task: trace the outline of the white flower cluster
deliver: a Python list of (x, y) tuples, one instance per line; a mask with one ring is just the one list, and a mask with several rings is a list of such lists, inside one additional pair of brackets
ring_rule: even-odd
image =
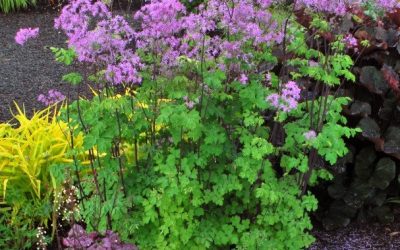
[(37, 244), (36, 242), (37, 248), (37, 250), (46, 250), (47, 248), (47, 244), (45, 240), (46, 231), (45, 231), (43, 227), (38, 227), (37, 230), (38, 231), (36, 235), (37, 239)]
[[(73, 185), (71, 185), (69, 189), (63, 189), (62, 192), (56, 192), (54, 193), (55, 197), (56, 208), (55, 208), (58, 216), (64, 221), (65, 221), (69, 222), (72, 217), (77, 214), (79, 214), (80, 210), (78, 202), (76, 198), (78, 189)], [(61, 223), (59, 226), (62, 227)]]

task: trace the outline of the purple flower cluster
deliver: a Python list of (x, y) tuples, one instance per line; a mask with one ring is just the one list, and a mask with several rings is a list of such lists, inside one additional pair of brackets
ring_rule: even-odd
[(93, 3), (89, 0), (75, 0), (63, 8), (59, 17), (55, 19), (55, 28), (64, 30), (68, 38), (68, 42), (69, 46), (74, 48), (78, 55), (78, 59), (82, 62), (97, 63), (106, 63), (115, 62), (118, 56), (127, 52), (130, 56), (133, 51), (126, 51), (127, 44), (133, 40), (133, 31), (123, 17), (119, 16), (113, 17), (107, 8), (106, 5), (99, 1)]
[(39, 34), (39, 28), (21, 28), (16, 34), (15, 38), (15, 42), (20, 45), (24, 45), (28, 40), (32, 38), (36, 38)]
[(188, 96), (184, 96), (183, 99), (185, 102), (186, 107), (189, 109), (193, 109), (193, 108), (198, 102), (198, 100), (193, 101), (189, 99), (189, 97)]
[[(210, 0), (203, 14), (203, 19), (209, 20), (214, 25), (207, 25), (216, 31), (216, 27), (225, 31), (225, 37), (220, 37), (216, 36), (210, 38), (210, 49), (208, 53), (210, 57), (215, 57), (215, 55), (220, 55), (229, 58), (241, 59), (246, 62), (252, 58), (252, 54), (245, 54), (242, 47), (247, 44), (251, 44), (255, 47), (262, 43), (270, 44), (283, 42), (283, 33), (276, 22), (272, 18), (269, 8), (273, 2), (269, 0), (258, 0), (254, 1), (248, 0), (233, 0), (232, 4), (228, 4), (224, 1), (218, 0)], [(229, 39), (225, 38), (229, 35)], [(232, 68), (227, 69), (232, 71)]]
[[(279, 31), (277, 23), (272, 20), (271, 15), (267, 8), (271, 6), (271, 1), (265, 0), (232, 0), (230, 4), (220, 0), (211, 0), (207, 3), (199, 7), (198, 13), (192, 13), (188, 14), (184, 6), (178, 0), (153, 0), (139, 11), (135, 15), (135, 19), (141, 22), (141, 30), (135, 34), (138, 47), (144, 50), (162, 55), (162, 64), (172, 66), (177, 64), (177, 58), (183, 55), (191, 58), (198, 59), (202, 53), (198, 53), (204, 48), (205, 56), (211, 59), (221, 56), (225, 56), (231, 58), (241, 58), (252, 56), (243, 54), (241, 47), (249, 41), (255, 45), (262, 43), (271, 43), (280, 42), (283, 37), (282, 32)], [(218, 30), (221, 35), (208, 36), (205, 34)], [(225, 37), (228, 33), (230, 37), (229, 42)]]
[(279, 110), (285, 112), (289, 112), (297, 107), (299, 99), (300, 99), (300, 91), (301, 91), (296, 82), (292, 81), (290, 81), (284, 85), (282, 89), (282, 93), (280, 95), (276, 93), (270, 95), (265, 99), (273, 106)]
[[(140, 24), (138, 29), (133, 29), (122, 16), (113, 16), (105, 4), (100, 1), (82, 0), (73, 0), (63, 8), (60, 15), (55, 21), (55, 27), (64, 31), (67, 36), (69, 46), (74, 48), (78, 56), (79, 61), (97, 65), (96, 68), (104, 70), (104, 79), (112, 84), (138, 84), (142, 80), (139, 73), (145, 66), (136, 52), (152, 56), (152, 64), (156, 63), (158, 73), (168, 76), (172, 74), (175, 67), (179, 65), (179, 60), (182, 56), (198, 61), (202, 59), (215, 60), (222, 70), (239, 76), (238, 80), (243, 84), (247, 84), (248, 78), (252, 71), (248, 70), (243, 74), (242, 65), (251, 65), (254, 51), (261, 49), (264, 44), (280, 44), (283, 39), (282, 27), (272, 18), (269, 7), (282, 0), (210, 0), (200, 5), (196, 12), (188, 12), (183, 4), (178, 0), (151, 0), (135, 13), (134, 20)], [(304, 7), (313, 11), (341, 15), (345, 14), (349, 6), (364, 4), (362, 0), (300, 0), (295, 2), (298, 8)], [(296, 99), (292, 97), (286, 100), (284, 96), (280, 97), (272, 95), (270, 99), (280, 102), (287, 109), (291, 109)], [(396, 0), (377, 0), (376, 4), (386, 9), (399, 5)], [(356, 40), (351, 37), (345, 37), (345, 43), (349, 46), (356, 48)], [(246, 49), (246, 46), (252, 46), (252, 50)], [(227, 64), (225, 59), (231, 59)]]
[(376, 3), (377, 7), (381, 8), (386, 11), (391, 12), (395, 10), (396, 8), (400, 8), (400, 2), (397, 0), (376, 0)]
[(72, 2), (63, 8), (59, 17), (55, 19), (55, 28), (63, 30), (67, 34), (69, 47), (73, 47), (77, 53), (79, 62), (94, 63), (106, 69), (105, 78), (113, 84), (118, 84), (125, 83), (129, 84), (134, 83), (140, 83), (141, 79), (138, 73), (138, 69), (142, 66), (138, 57), (134, 52), (131, 45), (134, 41), (134, 31), (122, 16), (113, 16), (104, 3), (97, 1), (93, 3), (89, 0), (77, 0)]
[(173, 45), (177, 42), (175, 36), (178, 33), (183, 29), (183, 23), (180, 19), (180, 16), (185, 15), (186, 11), (185, 7), (177, 0), (154, 0), (142, 7), (134, 16), (135, 20), (140, 21), (142, 30), (136, 33), (138, 41), (137, 45), (140, 49), (151, 45), (160, 39), (166, 39), (166, 43)]
[[(343, 16), (347, 11), (350, 7), (359, 6), (366, 4), (370, 0), (337, 0), (333, 1), (329, 0), (297, 0), (298, 7), (304, 7), (317, 12), (321, 12)], [(396, 8), (400, 8), (400, 2), (397, 0), (376, 0), (372, 3), (374, 3), (376, 7), (385, 11), (392, 12)]]
[(111, 82), (114, 85), (122, 84), (123, 83), (140, 83), (142, 79), (141, 78), (137, 70), (137, 69), (141, 67), (140, 60), (140, 59), (137, 55), (132, 55), (131, 58), (122, 61), (114, 65), (110, 63), (107, 67), (105, 75), (107, 81)]
[(358, 40), (351, 34), (347, 34), (343, 39), (343, 43), (345, 44), (348, 49), (354, 49), (357, 53), (358, 49)]
[(246, 74), (242, 73), (240, 76), (239, 81), (242, 85), (246, 85), (248, 82), (248, 78)]
[(255, 1), (245, 0), (233, 0), (233, 5), (226, 4), (226, 1), (216, 0), (211, 0), (209, 3), (207, 16), (211, 17), (214, 20), (222, 19), (218, 25), (229, 31), (230, 35), (236, 35), (237, 37), (236, 41), (239, 42), (253, 41), (253, 44), (280, 42), (283, 38), (283, 34), (278, 31), (277, 23), (272, 20), (272, 16), (268, 9), (273, 2), (269, 0), (259, 0)]
[(324, 12), (339, 15), (344, 15), (346, 12), (350, 0), (334, 0), (336, 1), (328, 0), (299, 0), (298, 3), (300, 6), (308, 8), (318, 12)]
[[(278, 43), (282, 41), (283, 35), (277, 24), (272, 18), (268, 8), (272, 5), (272, 0), (233, 0), (229, 3), (218, 0), (211, 0), (201, 5), (196, 13), (188, 13), (184, 5), (178, 0), (152, 0), (135, 13), (134, 18), (140, 25), (139, 30), (133, 30), (122, 16), (113, 16), (102, 1), (74, 0), (63, 8), (60, 15), (55, 21), (55, 27), (64, 31), (68, 38), (69, 47), (73, 47), (77, 53), (79, 61), (94, 64), (97, 68), (104, 69), (104, 79), (114, 84), (141, 83), (141, 78), (138, 72), (144, 66), (134, 49), (138, 49), (145, 53), (160, 56), (161, 73), (171, 74), (171, 67), (177, 66), (179, 62), (178, 58), (184, 56), (197, 60), (204, 56), (211, 60), (224, 57), (240, 59), (247, 63), (252, 58), (251, 54), (243, 52), (242, 46), (249, 44), (256, 46), (262, 43)], [(226, 70), (236, 72), (240, 75), (240, 63), (231, 63)], [(243, 84), (247, 84), (247, 76), (242, 74), (239, 80)]]
[(154, 0), (144, 6), (134, 15), (134, 19), (141, 23), (141, 30), (135, 33), (136, 43), (139, 48), (150, 53), (162, 55), (162, 65), (175, 65), (178, 57), (187, 51), (187, 47), (183, 44), (179, 35), (183, 32), (184, 24), (183, 17), (185, 16), (186, 12), (184, 5), (177, 0)]
[[(113, 16), (104, 3), (97, 1), (93, 2), (89, 0), (74, 0), (63, 8), (60, 15), (55, 21), (55, 27), (64, 31), (68, 38), (69, 47), (73, 47), (77, 54), (79, 61), (94, 64), (99, 68), (104, 70), (104, 79), (114, 84), (141, 83), (141, 78), (138, 72), (144, 67), (134, 49), (139, 49), (142, 53), (151, 54), (155, 60), (160, 62), (160, 72), (169, 75), (171, 71), (179, 62), (178, 58), (182, 56), (197, 60), (204, 56), (208, 59), (217, 60), (222, 63), (224, 58), (232, 58), (241, 60), (247, 63), (254, 56), (249, 52), (245, 53), (242, 47), (250, 44), (256, 47), (263, 43), (271, 44), (282, 42), (283, 34), (269, 12), (273, 0), (232, 0), (229, 4), (225, 1), (219, 0), (211, 0), (199, 6), (198, 12), (189, 13), (179, 0), (151, 0), (134, 14), (134, 18), (140, 25), (140, 29), (134, 30), (122, 16)], [(229, 64), (226, 70), (236, 73), (241, 76), (239, 80), (243, 84), (247, 84), (247, 76), (240, 73), (240, 62)]]
[(64, 100), (65, 100), (66, 97), (60, 92), (52, 89), (53, 90), (49, 90), (47, 95), (41, 94), (38, 96), (37, 100), (43, 103), (44, 105), (48, 106)]

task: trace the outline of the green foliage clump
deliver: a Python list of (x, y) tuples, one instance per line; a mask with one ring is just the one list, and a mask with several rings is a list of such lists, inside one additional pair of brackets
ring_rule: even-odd
[[(55, 198), (62, 190), (61, 183), (57, 181), (56, 174), (58, 166), (72, 162), (72, 158), (68, 154), (70, 137), (67, 124), (56, 121), (57, 111), (56, 107), (49, 107), (29, 117), (16, 105), (18, 112), (14, 116), (15, 123), (0, 123), (0, 198), (1, 202), (0, 219), (3, 223), (0, 229), (1, 240), (0, 241), (0, 249), (29, 249), (38, 240), (36, 236), (38, 227), (52, 228), (51, 233), (54, 237), (57, 225), (58, 212), (56, 208), (57, 202)], [(76, 148), (77, 150), (83, 142), (82, 134), (74, 138)]]
[[(309, 246), (314, 238), (307, 232), (313, 227), (308, 214), (317, 209), (317, 199), (306, 190), (309, 185), (314, 185), (321, 179), (332, 179), (330, 172), (319, 164), (319, 159), (331, 166), (348, 152), (343, 139), (354, 136), (359, 130), (346, 127), (346, 120), (341, 113), (343, 107), (349, 103), (349, 97), (331, 95), (331, 90), (340, 86), (342, 81), (354, 81), (354, 76), (350, 71), (353, 62), (344, 52), (344, 46), (339, 39), (328, 45), (327, 54), (308, 44), (304, 29), (291, 20), (284, 39), (292, 38), (283, 52), (293, 55), (282, 60), (274, 55), (272, 46), (264, 44), (255, 45), (249, 41), (241, 44), (241, 51), (251, 58), (251, 62), (239, 58), (217, 57), (209, 59), (204, 56), (205, 45), (199, 48), (198, 57), (180, 56), (175, 65), (162, 65), (163, 54), (149, 48), (138, 49), (143, 65), (140, 71), (141, 86), (110, 85), (102, 65), (87, 79), (76, 73), (67, 74), (63, 79), (78, 88), (81, 83), (89, 80), (101, 87), (92, 100), (79, 99), (67, 106), (59, 118), (67, 123), (74, 135), (84, 133), (83, 150), (89, 152), (90, 164), (84, 165), (76, 160), (64, 178), (75, 179), (79, 189), (80, 213), (76, 219), (82, 219), (90, 231), (112, 230), (119, 233), (123, 241), (134, 243), (144, 249), (299, 249)], [(315, 94), (312, 98), (301, 100), (289, 111), (283, 111), (267, 101), (271, 94), (282, 94), (283, 78), (309, 82), (309, 86), (300, 86), (305, 90), (311, 89)], [(72, 50), (53, 49), (58, 61), (70, 65), (75, 56)], [(230, 35), (229, 28), (221, 39), (240, 40), (241, 35)], [(314, 132), (314, 138), (305, 137), (308, 132)], [(314, 23), (318, 29), (324, 30), (330, 27), (320, 27)], [(204, 41), (212, 37), (202, 34)], [(265, 74), (271, 78), (266, 81)]]
[[(80, 100), (79, 105), (83, 117), (79, 118), (77, 101), (69, 107), (71, 126), (78, 126), (83, 119), (86, 128), (90, 128), (84, 139), (84, 146), (88, 149), (96, 147), (99, 156), (92, 162), (96, 168), (98, 182), (106, 189), (102, 197), (94, 196), (86, 202), (82, 217), (93, 229), (102, 231), (107, 228), (107, 213), (111, 218), (112, 229), (118, 231), (126, 239), (132, 238), (141, 248), (200, 249), (235, 246), (245, 249), (268, 249), (301, 248), (310, 244), (313, 238), (303, 231), (311, 228), (311, 223), (306, 213), (316, 209), (317, 203), (311, 194), (299, 198), (300, 190), (293, 175), (281, 176), (275, 171), (270, 159), (276, 149), (268, 140), (269, 129), (264, 126), (260, 112), (267, 107), (264, 97), (265, 89), (257, 80), (245, 87), (237, 83), (230, 85), (226, 93), (224, 83), (226, 76), (221, 72), (207, 74), (208, 88), (212, 89), (212, 94), (203, 96), (203, 102), (207, 103), (207, 110), (189, 109), (181, 98), (173, 98), (185, 93), (185, 87), (179, 77), (172, 79), (159, 78), (156, 83), (147, 78), (134, 97), (127, 95), (117, 98), (98, 96), (91, 101)], [(167, 100), (159, 103), (148, 98), (148, 94), (157, 85), (162, 87)], [(122, 149), (123, 155), (110, 154), (117, 145), (131, 144), (135, 146)], [(96, 182), (83, 182), (83, 190), (96, 190)], [(121, 162), (126, 163), (123, 181), (118, 174)], [(122, 183), (123, 192), (119, 192)], [(95, 225), (95, 218), (100, 219)]]
[(31, 5), (33, 6), (36, 5), (36, 0), (0, 0), (0, 11), (7, 13), (21, 9), (24, 9)]
[(1, 234), (0, 243), (0, 248), (3, 249), (17, 250), (24, 249), (32, 249), (32, 248), (37, 240), (36, 233), (37, 235), (37, 230), (34, 226), (34, 221), (33, 217), (36, 217), (39, 209), (32, 207), (29, 203), (25, 201), (26, 206), (20, 207), (18, 211), (7, 208), (1, 208), (0, 213), (0, 236)]
[[(63, 110), (61, 119), (69, 122), (75, 133), (85, 133), (83, 147), (91, 153), (91, 165), (78, 166), (84, 180), (80, 184), (83, 190), (81, 219), (85, 221), (90, 230), (102, 231), (109, 229), (119, 232), (124, 241), (130, 241), (145, 249), (157, 248), (166, 249), (201, 249), (235, 247), (239, 249), (299, 249), (310, 245), (314, 237), (304, 232), (312, 228), (308, 213), (317, 209), (317, 200), (306, 191), (307, 184), (314, 185), (320, 179), (331, 179), (331, 173), (315, 163), (318, 155), (332, 165), (348, 152), (342, 137), (352, 137), (360, 130), (346, 127), (346, 120), (341, 113), (343, 105), (348, 105), (349, 99), (345, 97), (336, 97), (327, 94), (314, 100), (300, 103), (297, 108), (289, 113), (277, 112), (273, 123), (283, 127), (286, 135), (283, 145), (275, 145), (272, 141), (273, 129), (267, 124), (263, 114), (273, 109), (264, 98), (272, 91), (264, 86), (262, 78), (258, 74), (250, 75), (249, 83), (245, 86), (236, 80), (232, 80), (211, 61), (198, 62), (184, 57), (180, 62), (180, 73), (173, 76), (155, 75), (150, 71), (144, 71), (142, 85), (134, 90), (129, 88), (123, 93), (118, 94), (117, 89), (108, 87), (90, 100), (78, 100)], [(350, 59), (339, 52), (331, 57), (324, 57), (316, 51), (308, 49), (310, 54), (300, 54), (289, 63), (299, 65), (298, 70), (292, 72), (293, 77), (309, 77), (317, 81), (322, 80), (328, 87), (339, 83), (339, 77), (344, 76), (353, 81), (353, 76), (348, 70), (352, 63)], [(332, 67), (313, 69), (304, 63), (315, 55)], [(261, 53), (255, 52), (260, 62), (277, 61), (268, 49)], [(312, 127), (318, 132), (315, 139), (307, 140), (304, 135)], [(204, 77), (204, 84), (200, 85), (190, 75), (192, 71)], [(298, 45), (308, 46), (299, 40)], [(273, 82), (278, 79), (272, 74)]]

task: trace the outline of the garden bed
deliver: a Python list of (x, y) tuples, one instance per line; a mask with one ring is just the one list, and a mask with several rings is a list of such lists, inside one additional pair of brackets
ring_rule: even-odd
[[(50, 46), (65, 47), (66, 36), (54, 29), (53, 22), (58, 13), (49, 11), (39, 12), (18, 13), (10, 15), (0, 14), (0, 21), (1, 25), (0, 32), (0, 121), (7, 121), (12, 117), (9, 111), (13, 106), (14, 101), (21, 105), (24, 104), (28, 117), (33, 111), (45, 107), (36, 99), (39, 95), (51, 89), (56, 89), (75, 100), (79, 90), (61, 80), (61, 76), (71, 71), (62, 65), (55, 62), (53, 55), (50, 50)], [(395, 212), (395, 221), (389, 225), (384, 225), (372, 222), (364, 224), (352, 223), (348, 227), (330, 231), (326, 231), (317, 225), (313, 232), (316, 242), (308, 249), (400, 249), (400, 222), (399, 211)], [(21, 47), (14, 42), (15, 33), (22, 27), (40, 27), (40, 36), (33, 42), (29, 42)], [(79, 92), (86, 96), (91, 94), (83, 84)], [(82, 69), (75, 67), (74, 70), (82, 71)]]

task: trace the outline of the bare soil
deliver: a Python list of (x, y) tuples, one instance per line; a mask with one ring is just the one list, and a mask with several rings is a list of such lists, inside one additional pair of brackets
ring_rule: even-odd
[(324, 230), (320, 227), (316, 226), (312, 233), (316, 239), (316, 241), (308, 250), (362, 250), (366, 249), (381, 250), (396, 250), (400, 249), (400, 210), (394, 211), (395, 218), (394, 222), (386, 225), (376, 222), (371, 221), (364, 223), (360, 223), (352, 222), (349, 226), (329, 231)]

